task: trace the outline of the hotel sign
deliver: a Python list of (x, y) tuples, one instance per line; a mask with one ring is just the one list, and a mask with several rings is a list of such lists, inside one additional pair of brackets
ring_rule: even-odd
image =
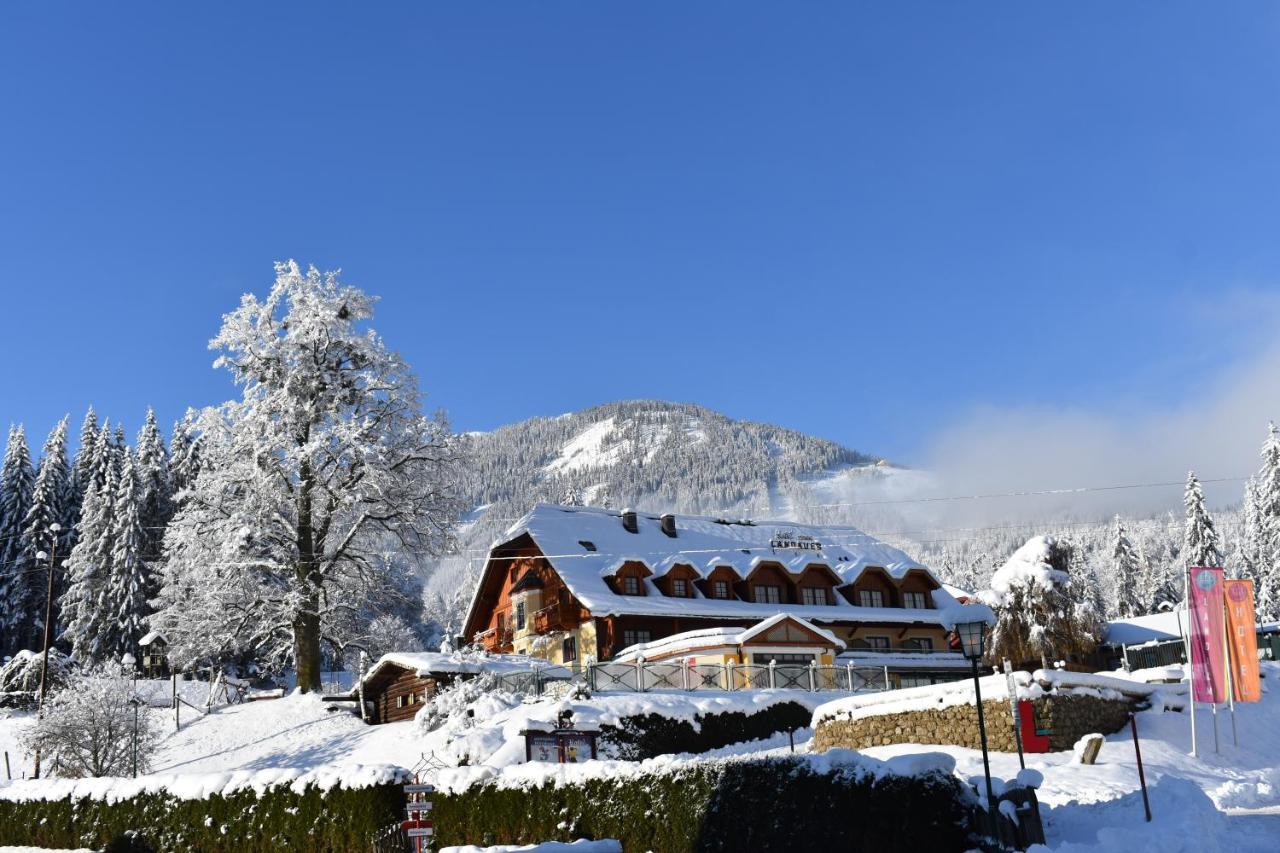
[(775, 551), (782, 550), (822, 551), (822, 544), (813, 537), (806, 534), (799, 534), (792, 530), (781, 529), (774, 532), (770, 542), (770, 548)]

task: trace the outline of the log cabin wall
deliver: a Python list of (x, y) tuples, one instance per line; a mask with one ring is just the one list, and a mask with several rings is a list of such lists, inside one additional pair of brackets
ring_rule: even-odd
[(428, 676), (419, 676), (415, 670), (396, 667), (400, 671), (386, 680), (365, 687), (366, 700), (374, 703), (375, 713), (374, 721), (378, 723), (403, 721), (413, 719), (425, 701), (435, 694), (440, 686), (435, 678)]

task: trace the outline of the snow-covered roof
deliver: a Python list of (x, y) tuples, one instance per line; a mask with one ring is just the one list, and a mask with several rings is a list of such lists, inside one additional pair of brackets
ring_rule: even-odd
[[(688, 565), (703, 579), (719, 566), (730, 566), (744, 578), (763, 562), (777, 562), (796, 577), (811, 565), (827, 566), (846, 584), (854, 582), (868, 567), (880, 568), (897, 580), (916, 570), (934, 579), (926, 567), (903, 552), (853, 527), (815, 526), (779, 521), (734, 521), (701, 516), (677, 515), (675, 538), (662, 533), (658, 514), (637, 513), (638, 532), (632, 534), (623, 527), (618, 510), (540, 503), (508, 530), (494, 548), (528, 534), (574, 595), (595, 615), (677, 615), (762, 620), (776, 613), (780, 605), (701, 597), (683, 598), (664, 596), (645, 578), (646, 596), (617, 595), (604, 580), (628, 561), (639, 561), (661, 576), (678, 564)], [(855, 606), (839, 595), (833, 605), (782, 605), (788, 613), (816, 622), (859, 620), (898, 623), (941, 623), (941, 612), (957, 604), (943, 588), (932, 591), (936, 609), (876, 608)]]
[(686, 650), (741, 646), (785, 620), (790, 620), (818, 635), (827, 648), (842, 649), (846, 644), (832, 633), (790, 613), (778, 613), (750, 627), (725, 627), (701, 629), (678, 633), (661, 639), (632, 645), (622, 650), (613, 660), (620, 661), (641, 657), (652, 659), (667, 657)]
[(509, 654), (492, 654), (460, 651), (451, 653), (429, 652), (394, 652), (383, 655), (365, 675), (366, 681), (385, 666), (395, 666), (415, 671), (420, 676), (448, 673), (453, 674), (468, 674), (491, 673), (500, 675), (526, 673), (537, 671), (549, 678), (572, 678), (572, 673), (567, 668), (544, 660), (523, 655)]
[(139, 640), (139, 646), (144, 647), (148, 646), (157, 640), (165, 642), (163, 637), (158, 631), (150, 631)]

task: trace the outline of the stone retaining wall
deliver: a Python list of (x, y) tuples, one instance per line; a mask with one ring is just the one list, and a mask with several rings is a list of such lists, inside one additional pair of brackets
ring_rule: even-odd
[[(980, 748), (977, 716), (974, 704), (960, 704), (938, 709), (906, 711), (856, 719), (828, 719), (819, 723), (815, 732), (814, 749), (819, 752), (834, 748), (861, 749), (874, 746), (904, 743), (951, 745)], [(1032, 702), (1037, 729), (1050, 729), (1050, 751), (1070, 750), (1080, 737), (1093, 732), (1109, 734), (1119, 730), (1127, 723), (1130, 706), (1127, 701), (1075, 694), (1048, 695)], [(1014, 752), (1016, 748), (1009, 703), (1005, 700), (992, 700), (983, 702), (988, 744), (995, 751)]]

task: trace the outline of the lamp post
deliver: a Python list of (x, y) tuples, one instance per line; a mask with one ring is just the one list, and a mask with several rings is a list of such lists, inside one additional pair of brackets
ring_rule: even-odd
[[(48, 561), (47, 597), (44, 629), (42, 663), (39, 686), (37, 716), (42, 718), (47, 688), (47, 678), (49, 651), (52, 641), (52, 614), (54, 583), (54, 573), (56, 561), (56, 548), (58, 535), (62, 528), (57, 522), (50, 524), (49, 530), (51, 539), (51, 553), (47, 554), (43, 551), (38, 551), (36, 555), (37, 561)], [(34, 778), (40, 778), (41, 756), (40, 751), (37, 747), (34, 757)]]
[(976, 621), (956, 624), (955, 629), (960, 638), (964, 655), (971, 663), (980, 738), (984, 769), (991, 837), (997, 843), (999, 838), (996, 814), (996, 806), (991, 777), (984, 715), (980, 689), (979, 662), (984, 655), (985, 632), (988, 624), (984, 621)]

